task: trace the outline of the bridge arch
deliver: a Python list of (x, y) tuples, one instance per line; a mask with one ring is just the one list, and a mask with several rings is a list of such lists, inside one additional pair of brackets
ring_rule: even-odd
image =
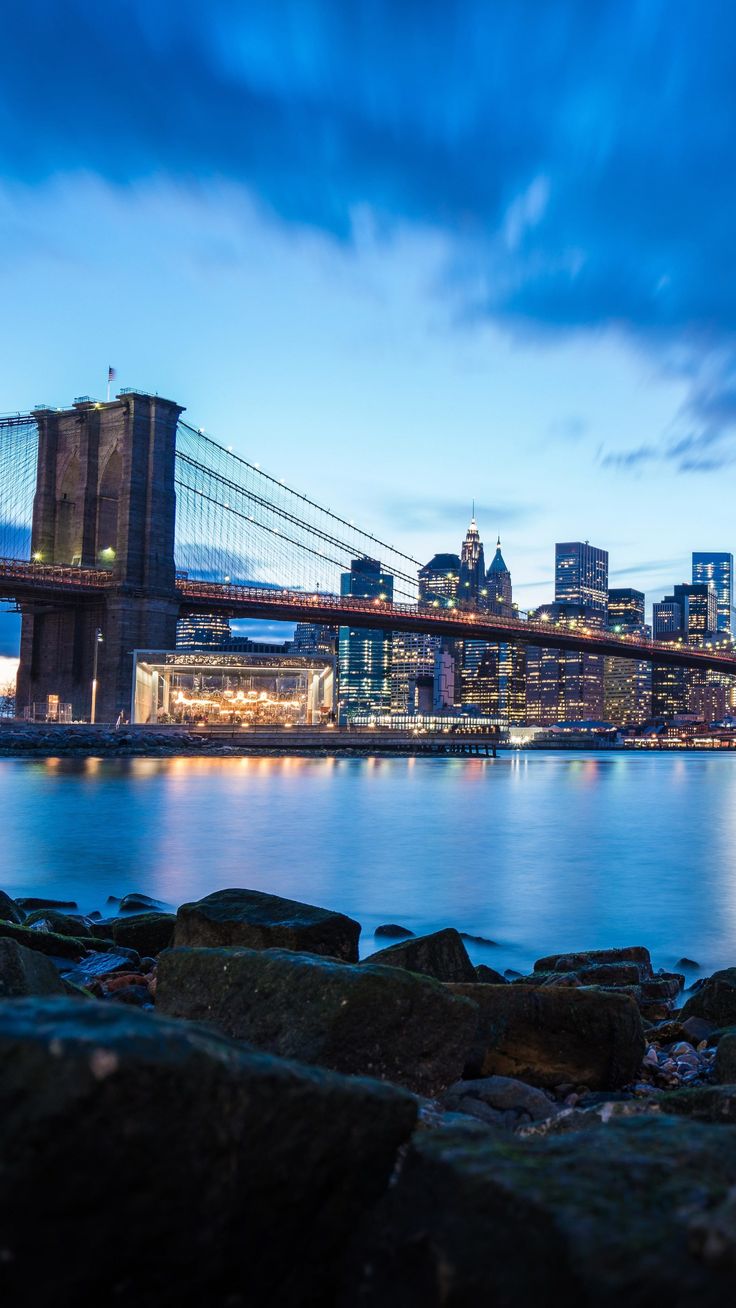
[(83, 516), (81, 510), (82, 488), (82, 475), (79, 454), (76, 449), (69, 458), (58, 488), (55, 522), (54, 561), (58, 563), (74, 563), (81, 561), (83, 522)]
[(112, 451), (103, 470), (99, 484), (96, 541), (96, 562), (98, 566), (112, 568), (118, 553), (119, 505), (121, 491), (123, 470), (122, 458), (118, 445)]

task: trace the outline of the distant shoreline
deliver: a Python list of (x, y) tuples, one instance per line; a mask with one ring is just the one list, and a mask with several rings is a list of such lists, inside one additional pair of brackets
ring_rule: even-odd
[(417, 734), (391, 730), (340, 731), (323, 728), (257, 729), (253, 732), (189, 731), (180, 728), (124, 726), (118, 729), (105, 725), (16, 724), (0, 722), (0, 758), (170, 758), (174, 757), (217, 758), (260, 756), (283, 757), (445, 757), (488, 758), (525, 753), (649, 754), (654, 753), (732, 753), (732, 747), (717, 747), (698, 744), (663, 744), (640, 746), (609, 743), (551, 742), (510, 745), (479, 733)]

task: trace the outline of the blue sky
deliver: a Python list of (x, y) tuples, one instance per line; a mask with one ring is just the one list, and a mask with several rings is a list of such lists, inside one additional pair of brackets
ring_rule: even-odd
[(612, 584), (639, 586), (653, 596), (688, 576), (691, 549), (735, 549), (730, 483), (736, 459), (736, 265), (734, 259), (736, 83), (732, 73), (736, 12), (721, 0), (463, 0), (265, 0), (176, 0), (27, 0), (0, 13), (0, 411), (67, 403), (77, 394), (103, 395), (107, 365), (114, 364), (121, 384), (156, 390), (185, 403), (190, 418), (252, 460), (421, 558), (459, 546), (473, 499), (487, 548), (499, 532), (521, 606), (551, 598), (554, 540), (586, 537), (610, 550)]

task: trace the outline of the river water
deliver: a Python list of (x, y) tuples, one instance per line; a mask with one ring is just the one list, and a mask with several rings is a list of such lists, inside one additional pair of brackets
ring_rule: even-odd
[(701, 754), (649, 755), (528, 752), (487, 759), (346, 759), (266, 758), (133, 760), (0, 760), (0, 886), (12, 895), (31, 894), (76, 899), (84, 910), (104, 909), (107, 897), (137, 890), (175, 905), (229, 885), (255, 888), (343, 910), (363, 923), (362, 953), (372, 953), (374, 927), (381, 922), (400, 922), (418, 933), (449, 925), (496, 942), (469, 946), (476, 961), (522, 970), (547, 951), (646, 943), (658, 966), (671, 966), (684, 954), (708, 970), (736, 963), (736, 756)]

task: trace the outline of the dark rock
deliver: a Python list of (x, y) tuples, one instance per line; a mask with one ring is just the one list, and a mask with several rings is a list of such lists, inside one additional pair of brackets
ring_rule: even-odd
[(73, 937), (79, 939), (91, 936), (90, 921), (81, 915), (68, 914), (54, 909), (38, 909), (30, 912), (25, 919), (25, 925), (36, 929)]
[(736, 1033), (725, 1033), (718, 1043), (714, 1064), (714, 1072), (715, 1080), (721, 1084), (730, 1084), (736, 1087)]
[(156, 955), (172, 945), (176, 915), (152, 912), (108, 919), (92, 924), (92, 932), (95, 937), (103, 938), (109, 936), (116, 945), (131, 948), (144, 955)]
[(389, 946), (363, 960), (363, 966), (380, 964), (430, 976), (441, 982), (476, 982), (475, 968), (468, 955), (459, 933), (452, 927)]
[(175, 941), (176, 946), (217, 947), (237, 945), (252, 949), (279, 948), (322, 955), (357, 963), (360, 924), (343, 914), (275, 896), (245, 889), (228, 889), (213, 893), (199, 901), (182, 905), (176, 914)]
[(647, 1032), (647, 1036), (650, 1041), (662, 1046), (681, 1041), (693, 1042), (693, 1036), (679, 1020), (667, 1020), (651, 1026)]
[(19, 925), (23, 923), (24, 915), (21, 909), (15, 901), (3, 891), (0, 891), (0, 920), (7, 921)]
[(434, 980), (397, 968), (342, 964), (332, 959), (282, 950), (257, 951), (232, 948), (224, 949), (175, 949), (162, 952), (157, 968), (157, 1009), (169, 1015), (210, 1022), (226, 1034), (270, 1052), (352, 1074), (369, 1075), (395, 1082), (423, 1095), (434, 1096), (460, 1077), (477, 1023), (477, 1010), (465, 999), (460, 1000)]
[(131, 968), (131, 962), (130, 951), (87, 952), (77, 963), (76, 967), (65, 969), (62, 974), (65, 979), (76, 985), (87, 987), (117, 972), (129, 972)]
[(698, 969), (701, 965), (693, 960), (683, 957), (678, 960), (675, 966), (678, 970), (683, 969), (685, 970)]
[(291, 1064), (243, 1048), (207, 1032), (116, 1004), (20, 1000), (0, 1006), (0, 1201), (4, 1255), (0, 1275), (6, 1304), (77, 1305), (127, 1303), (143, 1308), (277, 1304), (285, 1308), (332, 1303), (334, 1271), (346, 1242), (362, 1215), (385, 1190), (399, 1148), (412, 1130), (417, 1110), (413, 1098), (394, 1088)]
[(504, 971), (505, 978), (510, 981), (514, 981), (521, 978), (522, 974), (515, 970), (516, 969), (508, 968)]
[(720, 1085), (688, 1087), (663, 1094), (658, 1102), (662, 1112), (690, 1117), (694, 1120), (702, 1122), (726, 1124), (736, 1124), (736, 1085)]
[(412, 937), (415, 934), (409, 929), (397, 924), (383, 924), (376, 927), (374, 934), (376, 938), (382, 938), (403, 939)]
[(171, 906), (143, 894), (135, 892), (124, 896), (119, 902), (120, 912), (145, 912), (154, 911), (167, 913), (171, 911)]
[(545, 1120), (559, 1112), (559, 1107), (541, 1090), (514, 1079), (502, 1076), (493, 1076), (471, 1080), (459, 1081), (448, 1089), (442, 1097), (442, 1103), (448, 1110), (478, 1116), (483, 1120), (484, 1113), (478, 1111), (478, 1105), (510, 1116), (512, 1128), (524, 1122)]
[(111, 1000), (140, 1007), (152, 1005), (152, 1001), (150, 993), (147, 987), (143, 985), (125, 985), (108, 992), (108, 996)]
[(16, 902), (25, 912), (41, 909), (78, 910), (78, 905), (76, 901), (67, 901), (41, 897), (19, 897)]
[(695, 1017), (690, 1017), (683, 1021), (679, 1020), (682, 1027), (687, 1034), (685, 1038), (696, 1045), (704, 1040), (708, 1040), (713, 1030), (713, 1024), (701, 1018)]
[[(736, 1175), (736, 1134), (659, 1118), (637, 1117), (611, 1121), (605, 1128), (535, 1138), (536, 1127), (527, 1128), (524, 1140), (457, 1128), (416, 1133), (398, 1179), (357, 1236), (345, 1275), (341, 1308), (468, 1307), (476, 1305), (595, 1308), (644, 1308), (669, 1303), (681, 1308), (722, 1308), (733, 1296), (733, 1268), (715, 1266), (688, 1242), (688, 1223), (722, 1201)], [(564, 1120), (551, 1123), (552, 1132)]]
[(27, 948), (11, 939), (0, 939), (0, 1000), (30, 996), (44, 996), (64, 993), (64, 987), (54, 964), (42, 954)]
[(626, 947), (619, 948), (583, 951), (548, 956), (536, 961), (534, 965), (534, 971), (548, 972), (552, 971), (575, 972), (585, 968), (607, 964), (634, 964), (639, 970), (637, 980), (652, 976), (652, 968), (649, 950), (644, 947)]
[(474, 944), (497, 948), (499, 944), (495, 941), (480, 935), (468, 933), (463, 931), (459, 933), (463, 939), (467, 940)]
[(592, 1088), (616, 1088), (634, 1079), (639, 1071), (646, 1046), (639, 1013), (630, 996), (595, 989), (531, 988), (522, 986), (454, 985), (448, 987), (453, 994), (471, 998), (478, 1006), (475, 1046), (467, 1067), (469, 1076), (505, 1075), (550, 1089), (566, 1081)]
[(489, 984), (508, 984), (506, 977), (484, 964), (480, 964), (475, 967), (475, 978), (478, 983)]
[(88, 947), (88, 942), (50, 932), (37, 931), (22, 925), (0, 921), (0, 938), (12, 939), (29, 949), (57, 958), (78, 959), (85, 953)]
[(699, 1017), (718, 1025), (728, 1025), (736, 1022), (736, 968), (729, 968), (717, 972), (705, 980), (699, 990), (689, 998), (680, 1013), (681, 1020), (693, 1017)]

